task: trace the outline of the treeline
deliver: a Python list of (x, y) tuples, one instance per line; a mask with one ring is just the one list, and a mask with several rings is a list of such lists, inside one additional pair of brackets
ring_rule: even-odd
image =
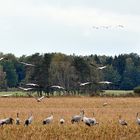
[[(48, 86), (53, 85), (59, 85), (64, 87), (68, 91), (72, 91), (79, 90), (85, 92), (91, 92), (95, 91), (99, 89), (113, 89), (130, 90), (140, 85), (140, 55), (132, 53), (130, 54), (122, 54), (114, 57), (110, 56), (99, 56), (95, 55), (85, 56), (67, 55), (59, 53), (48, 53), (42, 54), (36, 53), (30, 56), (26, 56), (24, 55), (18, 58), (12, 54), (6, 54), (0, 53), (0, 58), (5, 57), (6, 59), (0, 61), (0, 89), (3, 90), (10, 88), (17, 87), (26, 83), (35, 83), (39, 84), (41, 88), (45, 90)], [(89, 81), (95, 82), (104, 81), (109, 81), (114, 84), (108, 85), (99, 85), (93, 84), (86, 86), (82, 88), (79, 87), (79, 83), (86, 82)], [(34, 64), (34, 67), (26, 66), (19, 62), (24, 62)], [(104, 70), (100, 70), (90, 64), (97, 66), (107, 66)]]

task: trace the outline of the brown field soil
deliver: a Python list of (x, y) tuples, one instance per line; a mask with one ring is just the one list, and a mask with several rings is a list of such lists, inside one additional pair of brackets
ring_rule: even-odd
[[(17, 126), (15, 124), (11, 125), (0, 126), (0, 140), (59, 140), (140, 140), (140, 126), (136, 124), (136, 113), (140, 111), (140, 98), (109, 98), (91, 97), (93, 98), (87, 97), (56, 97), (54, 98), (46, 98), (41, 101), (43, 102), (38, 102), (33, 98), (0, 98), (0, 119), (8, 117), (16, 118), (16, 113), (19, 112), (19, 116), (21, 120), (21, 125)], [(82, 121), (78, 124), (71, 124), (71, 119), (73, 115), (79, 114), (81, 109), (85, 109), (85, 115), (88, 117), (92, 117), (92, 113), (95, 112), (95, 117), (99, 123), (99, 125), (88, 127)], [(42, 120), (48, 116), (52, 111), (54, 118), (53, 123), (46, 126), (42, 125)], [(32, 124), (28, 127), (24, 127), (24, 121), (28, 116), (29, 112), (32, 112), (34, 119)], [(120, 115), (128, 122), (128, 126), (121, 126), (118, 122), (118, 116)], [(66, 120), (65, 124), (61, 125), (59, 124), (59, 120), (62, 116)], [(105, 102), (109, 103), (106, 106), (102, 106)]]

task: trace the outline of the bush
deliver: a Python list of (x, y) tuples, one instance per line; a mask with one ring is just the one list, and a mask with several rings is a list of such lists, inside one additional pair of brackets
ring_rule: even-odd
[(134, 88), (134, 93), (136, 93), (140, 94), (140, 86)]

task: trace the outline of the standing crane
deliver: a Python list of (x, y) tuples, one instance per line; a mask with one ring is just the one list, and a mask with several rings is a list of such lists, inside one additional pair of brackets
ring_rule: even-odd
[(124, 125), (122, 126), (127, 125), (129, 124), (123, 119), (122, 118), (120, 114), (119, 116), (119, 124)]
[[(94, 125), (99, 124), (93, 116), (93, 118), (90, 118), (83, 116), (83, 121), (86, 125), (90, 126)], [(93, 115), (94, 116), (94, 112)]]
[(53, 113), (51, 113), (51, 115), (43, 120), (43, 125), (48, 124), (50, 124), (53, 120)]
[(136, 114), (136, 122), (139, 126), (140, 124), (139, 112)]
[(0, 121), (0, 125), (9, 124), (13, 124), (14, 119), (10, 117), (9, 118), (1, 119)]
[(60, 122), (59, 120), (60, 124), (64, 124), (65, 122), (65, 121), (61, 116)]
[(81, 110), (79, 115), (76, 115), (72, 116), (71, 123), (78, 122), (80, 122), (82, 119), (84, 114), (84, 110)]
[(20, 125), (19, 113), (17, 113), (16, 124), (16, 125)]
[(27, 126), (32, 123), (33, 119), (32, 112), (28, 118), (27, 120), (26, 118), (24, 125)]

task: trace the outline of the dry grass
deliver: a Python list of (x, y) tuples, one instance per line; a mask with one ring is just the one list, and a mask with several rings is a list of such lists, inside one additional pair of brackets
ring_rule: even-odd
[[(56, 97), (58, 98), (47, 98), (40, 102), (36, 102), (36, 100), (32, 98), (0, 98), (0, 118), (11, 117), (16, 118), (16, 113), (19, 112), (20, 114), (20, 119), (22, 120), (22, 124), (20, 126), (12, 125), (4, 126), (0, 127), (0, 139), (3, 140), (44, 140), (50, 140), (48, 139), (57, 140), (82, 140), (92, 139), (101, 140), (140, 140), (140, 127), (136, 123), (136, 113), (140, 111), (140, 98), (103, 98), (75, 97), (77, 98), (71, 97), (60, 97), (62, 98)], [(95, 111), (95, 116), (100, 125), (90, 127), (86, 126), (82, 122), (78, 124), (71, 124), (70, 119), (75, 114), (79, 114), (80, 109), (84, 109), (86, 113), (86, 116), (92, 117), (92, 112)], [(27, 115), (32, 111), (34, 118), (33, 124), (28, 127), (23, 127), (24, 120), (29, 116)], [(45, 126), (42, 125), (42, 120), (48, 116), (52, 111), (54, 115), (54, 119), (53, 123)], [(122, 115), (123, 118), (127, 120), (129, 126), (120, 126), (118, 123), (118, 115)], [(59, 120), (62, 115), (67, 122), (63, 125), (59, 125)], [(108, 106), (103, 106), (104, 101), (108, 103)]]

